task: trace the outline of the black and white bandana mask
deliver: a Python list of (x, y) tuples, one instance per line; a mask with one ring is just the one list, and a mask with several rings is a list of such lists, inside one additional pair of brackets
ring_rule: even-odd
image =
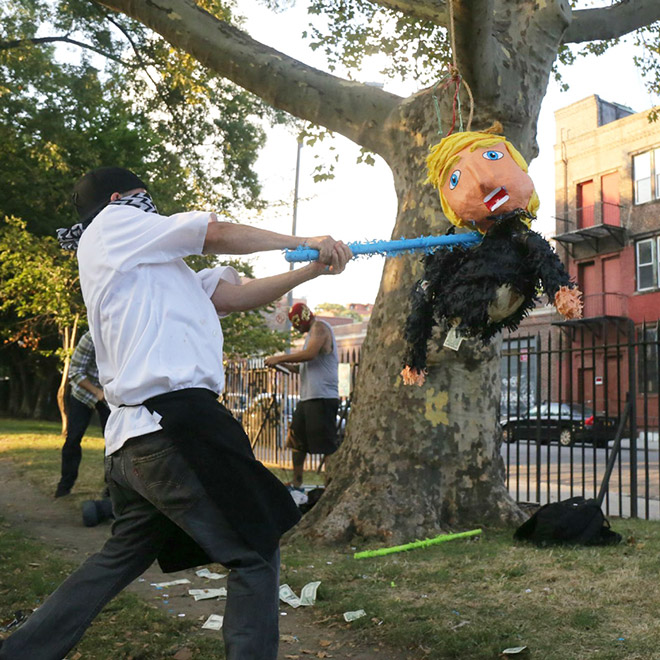
[[(68, 228), (60, 228), (56, 230), (58, 240), (62, 249), (71, 250), (77, 250), (80, 238), (85, 230), (94, 218), (85, 223), (78, 223)], [(146, 212), (157, 213), (157, 209), (148, 192), (140, 192), (132, 195), (126, 196), (111, 202), (106, 206), (115, 205), (125, 205), (134, 207)]]

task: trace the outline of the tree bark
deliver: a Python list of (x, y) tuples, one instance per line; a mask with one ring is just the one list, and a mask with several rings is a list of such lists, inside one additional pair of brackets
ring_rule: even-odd
[[(498, 440), (499, 354), (497, 342), (487, 346), (465, 341), (457, 353), (440, 347), (443, 337), (436, 336), (430, 353), (428, 378), (421, 388), (403, 386), (399, 376), (405, 352), (403, 335), (411, 288), (423, 272), (419, 256), (404, 256), (387, 260), (364, 346), (345, 443), (329, 463), (331, 481), (325, 496), (293, 532), (326, 542), (346, 541), (356, 535), (385, 542), (401, 542), (433, 535), (449, 528), (516, 523), (523, 517), (504, 485)], [(393, 238), (443, 233), (447, 227), (436, 192), (424, 183), (427, 150), (440, 139), (432, 94), (439, 96), (443, 133), (451, 122), (453, 89), (424, 90), (406, 99), (320, 72), (258, 43), (240, 31), (206, 14), (190, 0), (103, 0), (103, 4), (133, 16), (222, 75), (258, 95), (276, 107), (340, 133), (384, 157), (392, 170), (399, 204)], [(572, 17), (567, 0), (455, 0), (456, 64), (475, 95), (473, 130), (482, 130), (499, 119), (506, 135), (529, 160), (536, 154), (536, 123), (556, 53)], [(383, 0), (383, 6), (396, 7), (410, 15), (436, 12), (438, 19), (446, 17), (447, 2)], [(463, 112), (467, 114), (469, 100), (463, 87), (461, 94)]]
[(571, 24), (564, 36), (563, 43), (582, 43), (597, 40), (608, 40), (618, 38), (640, 28), (660, 20), (660, 4), (655, 0), (623, 0), (610, 6), (593, 9), (585, 9), (573, 12)]
[(18, 373), (19, 377), (21, 397), (17, 415), (22, 418), (27, 418), (31, 417), (34, 406), (34, 401), (32, 384), (30, 376), (30, 372), (26, 365), (26, 361), (21, 361), (17, 366)]

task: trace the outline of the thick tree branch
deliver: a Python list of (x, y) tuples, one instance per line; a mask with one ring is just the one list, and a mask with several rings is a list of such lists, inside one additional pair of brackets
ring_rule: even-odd
[(493, 35), (494, 0), (454, 0), (454, 24), (456, 51), (455, 56), (458, 62), (460, 72), (472, 87), (473, 93), (485, 100), (493, 97), (497, 90), (497, 78), (494, 74), (498, 63), (496, 46)]
[(425, 21), (431, 21), (439, 25), (446, 24), (448, 15), (447, 8), (447, 0), (378, 0), (378, 4), (386, 8), (397, 11), (405, 15)]
[(660, 2), (656, 0), (622, 0), (613, 6), (599, 8), (574, 11), (572, 22), (563, 36), (562, 43), (580, 43), (598, 40), (607, 40), (617, 38), (660, 20)]
[(382, 127), (393, 109), (402, 99), (397, 96), (364, 84), (349, 81), (324, 73), (254, 40), (245, 33), (209, 14), (190, 0), (101, 0), (101, 4), (138, 20), (161, 35), (174, 46), (188, 52), (203, 65), (259, 96), (268, 103), (293, 115), (328, 128), (377, 153), (383, 154)]
[(0, 42), (0, 50), (7, 50), (32, 45), (39, 45), (59, 42), (68, 43), (78, 47), (96, 52), (104, 57), (117, 62), (125, 66), (131, 66), (120, 58), (114, 55), (104, 51), (92, 45), (81, 42), (66, 36), (60, 36), (56, 37), (45, 37), (14, 40), (5, 42)]

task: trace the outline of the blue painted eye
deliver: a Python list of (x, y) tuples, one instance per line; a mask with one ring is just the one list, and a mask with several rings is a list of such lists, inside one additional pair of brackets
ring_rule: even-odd
[(457, 185), (459, 181), (461, 175), (461, 171), (459, 170), (455, 170), (451, 175), (449, 179), (449, 186), (452, 191)]
[(492, 150), (488, 150), (490, 151), (487, 151), (482, 154), (483, 158), (487, 159), (488, 160), (495, 161), (500, 159), (503, 158), (503, 153), (498, 151)]

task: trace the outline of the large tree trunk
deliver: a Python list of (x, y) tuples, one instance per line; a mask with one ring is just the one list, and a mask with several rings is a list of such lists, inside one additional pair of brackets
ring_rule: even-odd
[[(433, 535), (454, 527), (517, 523), (524, 517), (504, 486), (504, 471), (499, 452), (500, 432), (496, 412), (500, 396), (499, 341), (486, 346), (477, 341), (464, 342), (458, 351), (441, 347), (445, 337), (437, 331), (431, 342), (426, 383), (421, 387), (404, 385), (399, 374), (403, 366), (405, 347), (403, 330), (410, 307), (409, 298), (414, 284), (424, 273), (420, 254), (388, 258), (363, 349), (345, 443), (329, 463), (329, 487), (321, 501), (303, 520), (294, 533), (329, 542), (345, 541), (355, 536), (397, 543)], [(449, 225), (441, 212), (437, 192), (430, 186), (420, 186), (429, 146), (440, 140), (434, 106), (428, 89), (400, 105), (390, 123), (391, 152), (389, 158), (399, 202), (393, 237), (443, 234)], [(475, 118), (478, 127), (488, 126), (497, 116), (496, 108), (494, 114), (477, 112)], [(445, 123), (450, 116), (450, 92), (442, 101)], [(413, 136), (423, 136), (416, 144)]]
[[(403, 385), (400, 376), (405, 348), (403, 333), (412, 288), (423, 272), (419, 255), (388, 259), (363, 350), (346, 441), (331, 463), (329, 488), (323, 499), (303, 520), (295, 533), (328, 542), (344, 541), (354, 536), (396, 543), (431, 536), (449, 528), (517, 523), (524, 517), (505, 487), (503, 464), (499, 451), (500, 432), (497, 415), (500, 391), (499, 343), (464, 342), (457, 352), (441, 347), (444, 337), (437, 333), (432, 340), (426, 383), (421, 387)], [(536, 153), (535, 128), (543, 94), (566, 21), (558, 7), (539, 15), (533, 2), (518, 2), (516, 12), (498, 12), (491, 23), (478, 22), (471, 10), (491, 2), (460, 2), (456, 21), (457, 49), (462, 71), (469, 77), (475, 101), (474, 130), (483, 130), (497, 120), (503, 124), (505, 134), (528, 158)], [(425, 161), (429, 147), (440, 140), (431, 89), (402, 101), (390, 117), (387, 127), (388, 146), (382, 151), (392, 169), (399, 202), (393, 237), (443, 234), (448, 225), (442, 213), (437, 193), (430, 185), (420, 185), (426, 174)], [(452, 114), (452, 88), (440, 96), (443, 132), (449, 130)], [(494, 30), (489, 44), (474, 47), (477, 28)], [(462, 92), (463, 115), (466, 122), (470, 99)]]

